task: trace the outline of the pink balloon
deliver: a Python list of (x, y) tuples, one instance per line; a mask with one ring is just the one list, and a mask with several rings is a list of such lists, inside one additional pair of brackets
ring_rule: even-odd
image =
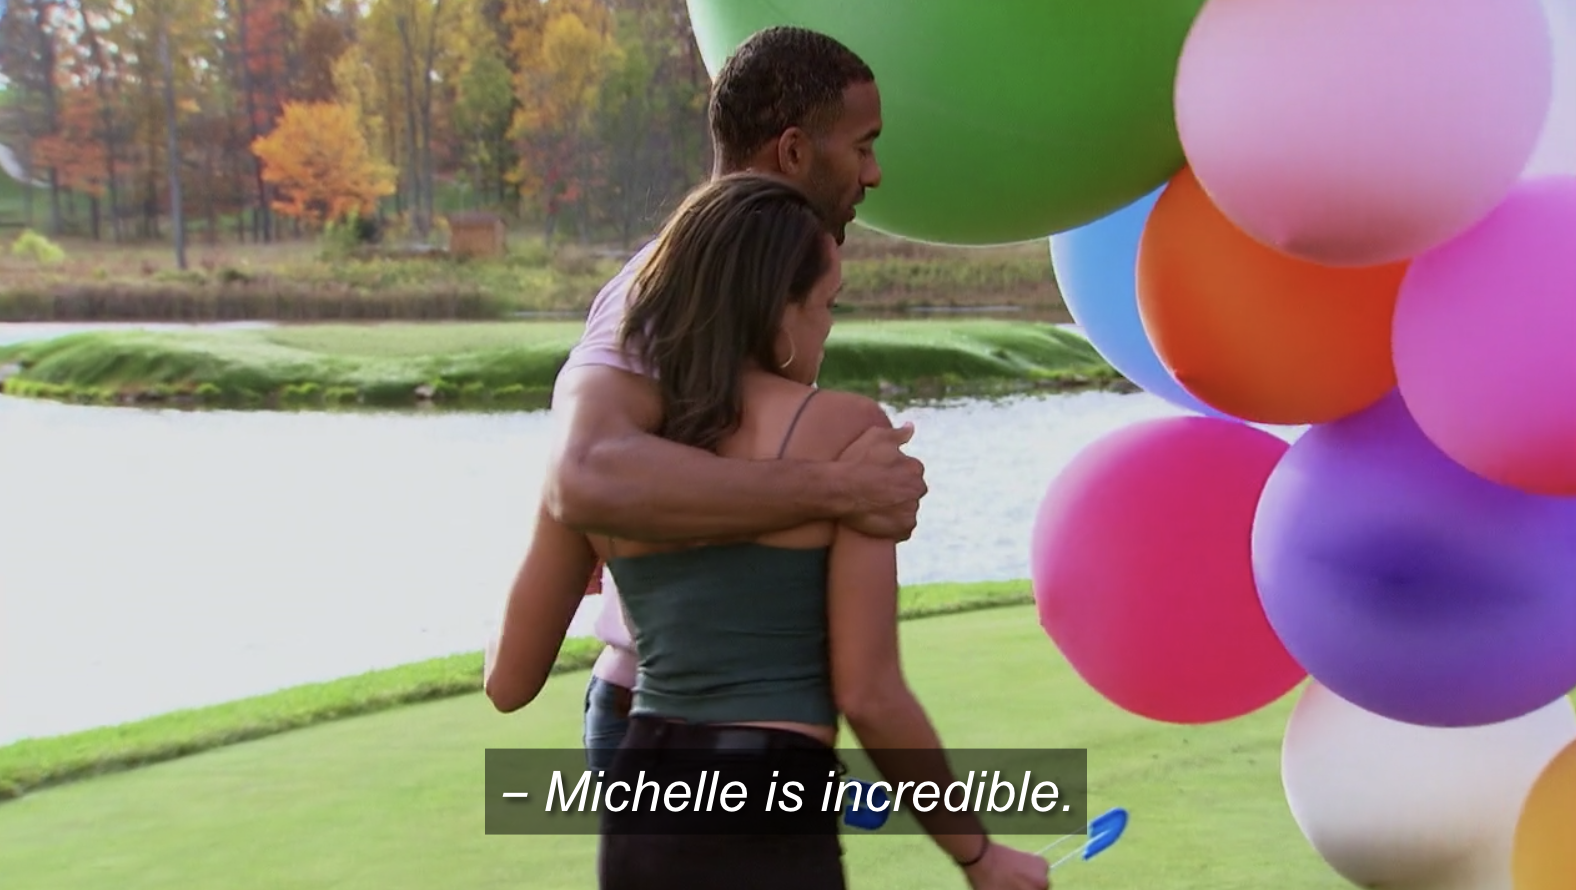
[(1258, 241), (1297, 258), (1332, 266), (1366, 266), (1401, 261), (1460, 234), (1491, 211), (1520, 177), (1540, 139), (1553, 92), (1553, 50), (1548, 19), (1537, 0), (1208, 0), (1194, 23), (1180, 56), (1175, 91), (1178, 130), (1188, 161), (1206, 191), (1229, 219)]
[(1400, 292), (1392, 336), (1399, 391), (1423, 433), (1456, 462), (1489, 480), (1534, 494), (1576, 496), (1576, 177), (1562, 176), (1530, 180), (1518, 186), (1498, 209), (1463, 236), (1412, 261)]
[(1253, 426), (1209, 417), (1178, 417), (1136, 423), (1083, 449), (1053, 482), (1041, 504), (1033, 531), (1032, 576), (1041, 625), (1083, 679), (1118, 707), (1150, 719), (1186, 725), (1233, 719), (1274, 702), (1307, 676), (1271, 629), (1258, 597), (1251, 564), (1251, 533), (1260, 492), (1289, 444)]

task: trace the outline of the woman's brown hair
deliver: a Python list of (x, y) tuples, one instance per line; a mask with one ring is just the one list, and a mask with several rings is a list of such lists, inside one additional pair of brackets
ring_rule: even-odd
[(663, 404), (663, 420), (658, 434), (676, 442), (712, 450), (738, 426), (743, 410), (742, 375), (750, 361), (776, 374), (775, 342), (786, 305), (803, 301), (828, 267), (825, 225), (805, 195), (790, 183), (761, 174), (739, 173), (718, 177), (691, 192), (665, 223), (655, 248), (637, 279), (622, 331), (623, 348), (637, 351), (657, 378)]

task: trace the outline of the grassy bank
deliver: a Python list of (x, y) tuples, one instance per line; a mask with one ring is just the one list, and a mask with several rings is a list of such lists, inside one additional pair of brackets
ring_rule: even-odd
[[(540, 405), (583, 327), (581, 322), (502, 322), (437, 324), (311, 325), (220, 332), (96, 331), (0, 348), (0, 367), (12, 366), (2, 390), (11, 395), (104, 404), (164, 401), (246, 407), (410, 406), (425, 402), (465, 407)], [(977, 320), (933, 321), (843, 321), (833, 328), (820, 381), (824, 386), (872, 392), (934, 392), (1042, 385), (1072, 388), (1121, 385), (1121, 379), (1086, 340), (1051, 324)]]
[[(41, 739), (20, 741), (0, 748), (0, 801), (61, 783), (165, 761), (324, 722), (413, 703), (473, 693), (481, 689), (482, 654), (478, 651), (286, 690), (221, 705), (178, 712), (128, 724)], [(900, 591), (900, 617), (905, 620), (1032, 602), (1028, 581), (908, 586)], [(567, 639), (553, 668), (554, 674), (589, 669), (601, 648), (592, 638)]]
[[(166, 244), (119, 246), (79, 239), (60, 239), (64, 261), (48, 263), (11, 255), (12, 235), (0, 234), (0, 321), (158, 321), (497, 320), (528, 312), (583, 314), (597, 292), (634, 250), (622, 245), (545, 247), (534, 232), (513, 234), (507, 256), (479, 260), (387, 254), (353, 258), (325, 254), (316, 243), (304, 240), (265, 244), (192, 244), (187, 270), (177, 269)], [(1042, 243), (981, 250), (919, 245), (871, 232), (852, 233), (846, 253), (844, 302), (858, 311), (900, 311), (917, 306), (944, 307), (1015, 306), (1059, 318), (1066, 313), (1051, 273), (1048, 251)]]
[[(0, 871), (13, 886), (109, 890), (178, 887), (193, 890), (273, 890), (286, 887), (333, 887), (337, 890), (426, 890), (430, 888), (588, 890), (596, 887), (596, 836), (487, 836), (483, 829), (483, 749), (491, 748), (577, 749), (580, 743), (582, 681), (571, 676), (554, 678), (532, 706), (516, 715), (497, 715), (475, 694), (327, 724), (146, 769), (50, 790), (0, 806)], [(1293, 696), (1240, 719), (1204, 726), (1163, 725), (1122, 712), (1088, 688), (1044, 636), (1029, 605), (903, 624), (901, 634), (906, 676), (947, 746), (958, 749), (1088, 749), (1088, 811), (1124, 806), (1133, 818), (1121, 842), (1088, 863), (1073, 861), (1055, 873), (1056, 886), (1082, 890), (1259, 890), (1335, 890), (1348, 886), (1321, 861), (1294, 823), (1280, 782), (1280, 748)], [(843, 836), (849, 885), (860, 890), (923, 890), (964, 887), (961, 874), (926, 837), (850, 831)], [(1032, 851), (1056, 838), (1035, 836), (1015, 840)], [(841, 744), (858, 745), (846, 732)]]

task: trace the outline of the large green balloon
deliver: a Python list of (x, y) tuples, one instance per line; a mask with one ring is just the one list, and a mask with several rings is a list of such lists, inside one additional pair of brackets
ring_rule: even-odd
[(870, 228), (915, 240), (960, 245), (983, 245), (1034, 240), (1081, 226), (1131, 204), (1165, 183), (1185, 164), (1172, 110), (1174, 75), (1185, 38), (1203, 0), (687, 0), (703, 61), (713, 77), (730, 53), (752, 33), (773, 25), (797, 25), (833, 36), (862, 56), (874, 70), (882, 93), (884, 132), (876, 147), (884, 179), (859, 208), (859, 220)]

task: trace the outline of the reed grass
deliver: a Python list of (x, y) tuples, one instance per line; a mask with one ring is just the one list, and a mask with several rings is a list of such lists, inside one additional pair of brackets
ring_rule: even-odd
[[(598, 290), (622, 265), (633, 250), (570, 245), (548, 250), (537, 239), (517, 238), (506, 256), (487, 259), (372, 255), (359, 258), (325, 254), (312, 242), (192, 245), (187, 270), (176, 269), (167, 246), (156, 244), (113, 245), (81, 239), (62, 239), (65, 262), (44, 264), (9, 255), (14, 236), (0, 236), (0, 322), (160, 321), (165, 322), (391, 320), (496, 320), (524, 313), (565, 313), (582, 317)], [(851, 241), (845, 265), (844, 303), (857, 311), (905, 311), (914, 307), (1010, 306), (1045, 313), (1065, 313), (1043, 245), (1030, 244), (987, 250), (922, 245), (867, 234)]]

